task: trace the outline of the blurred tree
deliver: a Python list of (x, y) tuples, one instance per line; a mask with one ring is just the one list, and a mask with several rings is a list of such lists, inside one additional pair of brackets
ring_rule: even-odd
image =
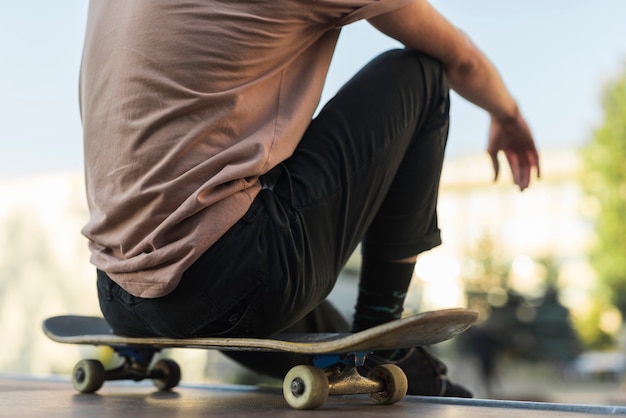
[(590, 255), (592, 265), (598, 275), (600, 282), (610, 289), (612, 302), (620, 311), (622, 315), (626, 315), (626, 223), (624, 219), (626, 212), (626, 69), (620, 76), (606, 86), (603, 96), (604, 121), (602, 126), (594, 132), (592, 141), (582, 149), (584, 166), (582, 184), (587, 195), (596, 201), (597, 215), (594, 219), (597, 241)]
[(475, 246), (468, 250), (462, 271), (462, 279), (464, 284), (468, 308), (480, 311), (480, 322), (486, 320), (491, 314), (492, 306), (500, 306), (506, 303), (507, 296), (506, 291), (509, 285), (510, 261), (500, 254), (492, 236), (487, 233), (480, 237)]
[(545, 367), (552, 366), (557, 371), (561, 371), (581, 353), (582, 346), (568, 309), (560, 303), (558, 286), (559, 263), (550, 256), (535, 260), (535, 274), (538, 274), (542, 283), (533, 290), (525, 289), (526, 293), (515, 289), (514, 283), (510, 279), (512, 262), (505, 262), (490, 236), (484, 236), (472, 252), (470, 267), (465, 270), (464, 279), (469, 307), (480, 310), (483, 316), (482, 322), (471, 328), (457, 339), (462, 350), (473, 355), (479, 360), (481, 376), (489, 397), (496, 379), (498, 363), (504, 358), (545, 363)]

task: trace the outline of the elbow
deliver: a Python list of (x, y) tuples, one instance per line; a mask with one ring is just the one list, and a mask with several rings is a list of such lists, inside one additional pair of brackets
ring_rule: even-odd
[(464, 80), (471, 79), (476, 73), (480, 72), (480, 68), (483, 63), (484, 56), (480, 51), (466, 35), (459, 47), (452, 51), (445, 63), (446, 74), (451, 83), (455, 84), (457, 81), (461, 84)]
[(462, 84), (462, 81), (471, 78), (473, 74), (475, 74), (480, 65), (479, 60), (472, 54), (469, 55), (456, 60), (446, 66), (446, 76), (452, 85)]

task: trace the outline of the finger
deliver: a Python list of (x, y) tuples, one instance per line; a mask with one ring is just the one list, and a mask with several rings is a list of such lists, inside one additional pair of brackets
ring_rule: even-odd
[(518, 169), (519, 173), (518, 174), (518, 182), (517, 184), (523, 192), (529, 185), (530, 183), (530, 176), (531, 170), (530, 166), (527, 161), (525, 163), (521, 164), (519, 164)]
[(488, 152), (491, 158), (493, 168), (494, 172), (494, 182), (498, 179), (499, 173), (499, 162), (497, 156), (497, 150), (496, 152), (492, 151)]
[(510, 168), (513, 179), (514, 184), (520, 186), (520, 171), (519, 160), (517, 156), (514, 152), (507, 152), (505, 153)]
[(529, 153), (525, 153), (520, 157), (520, 161), (518, 162), (519, 178), (519, 185), (521, 190), (526, 189), (530, 184), (532, 171), (536, 164), (533, 159), (532, 152), (529, 156)]
[(540, 178), (541, 176), (540, 170), (539, 155), (536, 149), (535, 149), (530, 152), (530, 155), (529, 160), (531, 161), (532, 167), (534, 167), (536, 171), (537, 178)]

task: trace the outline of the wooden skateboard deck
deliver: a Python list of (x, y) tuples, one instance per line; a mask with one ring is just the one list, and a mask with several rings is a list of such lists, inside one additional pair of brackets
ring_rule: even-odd
[(311, 354), (344, 353), (350, 351), (374, 351), (432, 345), (450, 339), (466, 330), (477, 320), (478, 312), (457, 308), (422, 313), (394, 321), (355, 334), (280, 334), (271, 338), (218, 337), (178, 339), (166, 338), (136, 338), (114, 335), (105, 320), (100, 317), (78, 316), (67, 315), (48, 318), (43, 323), (43, 331), (51, 339), (60, 343), (118, 346), (149, 346), (159, 348), (191, 348), (254, 351), (278, 351)]
[(112, 370), (104, 370), (102, 363), (97, 360), (80, 360), (74, 369), (72, 381), (78, 391), (88, 393), (97, 391), (105, 380), (131, 379), (136, 381), (150, 378), (161, 391), (171, 389), (179, 383), (181, 373), (178, 365), (173, 360), (163, 359), (153, 364), (153, 356), (163, 348), (182, 348), (215, 349), (226, 351), (266, 351), (299, 353), (315, 357), (314, 366), (306, 365), (297, 366), (290, 370), (284, 380), (283, 391), (286, 400), (293, 407), (299, 409), (310, 409), (320, 407), (330, 394), (345, 394), (368, 393), (376, 403), (390, 404), (399, 401), (406, 393), (408, 385), (406, 377), (400, 368), (392, 364), (376, 367), (365, 377), (358, 374), (357, 367), (362, 366), (368, 354), (374, 351), (432, 345), (450, 339), (466, 330), (478, 319), (478, 312), (458, 308), (426, 312), (387, 323), (353, 334), (330, 333), (294, 334), (279, 334), (271, 338), (219, 337), (177, 339), (167, 338), (137, 338), (120, 336), (113, 333), (104, 319), (100, 317), (68, 315), (48, 318), (42, 324), (44, 333), (51, 339), (60, 343), (109, 346), (125, 359), (124, 365)]

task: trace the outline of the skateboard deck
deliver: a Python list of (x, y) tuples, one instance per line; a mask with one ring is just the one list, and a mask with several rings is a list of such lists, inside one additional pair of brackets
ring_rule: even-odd
[(42, 322), (44, 333), (51, 339), (60, 343), (118, 346), (148, 346), (160, 348), (191, 348), (251, 351), (278, 351), (308, 354), (344, 353), (348, 351), (375, 351), (432, 345), (449, 339), (463, 332), (476, 321), (478, 314), (474, 311), (457, 308), (422, 313), (394, 321), (357, 333), (280, 334), (271, 338), (219, 337), (176, 339), (168, 338), (140, 338), (126, 337), (113, 334), (105, 320), (101, 317), (79, 316), (72, 315), (51, 317)]
[(426, 312), (400, 319), (356, 333), (279, 334), (270, 338), (218, 337), (176, 339), (160, 337), (154, 338), (140, 338), (120, 336), (113, 333), (104, 319), (100, 317), (69, 315), (47, 318), (42, 325), (43, 331), (51, 340), (62, 343), (112, 347), (126, 361), (117, 369), (106, 371), (98, 360), (81, 360), (74, 369), (72, 380), (75, 388), (81, 392), (96, 392), (105, 380), (131, 379), (136, 380), (151, 378), (159, 389), (166, 390), (176, 386), (180, 379), (180, 369), (176, 363), (168, 359), (160, 360), (153, 364), (153, 356), (162, 349), (177, 348), (215, 349), (225, 351), (265, 351), (298, 353), (313, 356), (315, 366), (304, 365), (294, 367), (285, 378), (283, 389), (286, 401), (293, 407), (299, 409), (311, 409), (321, 406), (329, 394), (369, 393), (376, 403), (395, 403), (403, 397), (407, 389), (406, 377), (400, 368), (394, 365), (385, 365), (375, 369), (366, 377), (360, 376), (356, 369), (363, 364), (368, 354), (374, 351), (433, 345), (452, 338), (469, 328), (478, 319), (478, 313), (467, 309), (458, 308)]

